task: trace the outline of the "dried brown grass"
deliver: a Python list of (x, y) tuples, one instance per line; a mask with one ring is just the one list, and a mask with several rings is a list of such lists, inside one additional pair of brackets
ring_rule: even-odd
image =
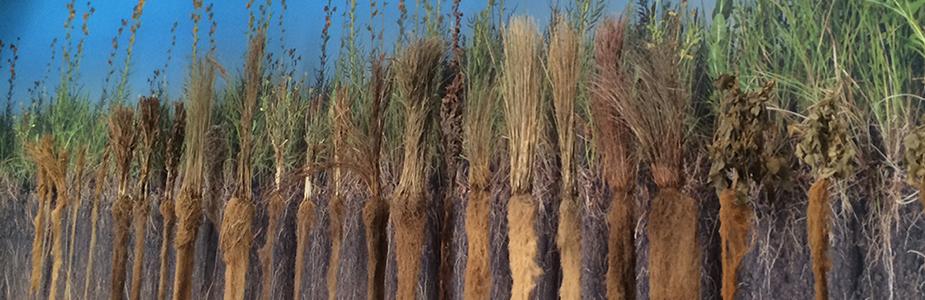
[(122, 106), (117, 106), (112, 111), (109, 122), (110, 145), (115, 163), (118, 176), (118, 188), (116, 198), (112, 205), (113, 225), (113, 244), (111, 294), (112, 299), (122, 299), (124, 295), (129, 228), (131, 220), (132, 201), (129, 189), (130, 170), (136, 144), (136, 133), (133, 109)]
[(365, 228), (367, 245), (367, 299), (384, 299), (385, 279), (385, 266), (388, 254), (387, 233), (388, 216), (390, 208), (388, 203), (382, 197), (380, 160), (383, 131), (383, 110), (387, 105), (388, 100), (391, 95), (391, 75), (389, 65), (385, 63), (384, 55), (373, 60), (370, 93), (372, 97), (369, 125), (370, 129), (364, 143), (367, 147), (362, 147), (360, 162), (365, 162), (365, 168), (369, 174), (367, 182), (370, 196), (363, 208), (363, 220)]
[(160, 137), (160, 102), (156, 97), (142, 98), (139, 104), (139, 114), (140, 140), (141, 144), (139, 160), (140, 170), (138, 184), (137, 198), (133, 206), (134, 246), (131, 294), (131, 299), (140, 299), (144, 261), (145, 228), (150, 204), (148, 193), (151, 184), (149, 179), (153, 157), (156, 145)]
[(64, 254), (64, 215), (70, 200), (67, 182), (67, 174), (69, 155), (66, 150), (60, 150), (52, 148), (54, 152), (51, 153), (53, 156), (42, 159), (47, 162), (46, 169), (47, 174), (54, 183), (54, 188), (56, 197), (54, 209), (51, 212), (52, 256), (53, 258), (48, 299), (57, 299), (59, 283), (58, 282), (63, 264), (65, 259)]
[(396, 295), (397, 299), (416, 299), (421, 260), (424, 243), (424, 228), (427, 219), (426, 212), (430, 202), (426, 196), (425, 174), (429, 155), (426, 140), (432, 121), (431, 114), (436, 103), (439, 81), (439, 67), (442, 62), (443, 46), (442, 41), (432, 38), (414, 42), (400, 52), (396, 58), (394, 67), (396, 88), (404, 104), (405, 127), (403, 133), (404, 152), (402, 169), (398, 185), (394, 191), (390, 218), (395, 230), (398, 285)]
[(676, 16), (670, 17), (667, 22), (665, 36), (650, 46), (639, 47), (632, 57), (636, 65), (635, 72), (638, 79), (634, 97), (619, 97), (613, 102), (622, 119), (636, 138), (641, 155), (648, 160), (653, 179), (658, 188), (657, 196), (652, 200), (648, 231), (650, 246), (649, 250), (650, 294), (653, 299), (687, 299), (700, 297), (700, 255), (697, 241), (698, 203), (678, 190), (683, 183), (684, 150), (691, 110), (689, 89), (682, 81), (681, 59), (678, 55), (681, 23)]
[(168, 269), (170, 243), (176, 217), (174, 211), (175, 184), (178, 176), (178, 168), (183, 149), (183, 142), (185, 134), (186, 120), (186, 112), (182, 102), (176, 102), (174, 108), (174, 114), (171, 127), (167, 138), (165, 152), (165, 170), (166, 174), (165, 191), (159, 206), (161, 215), (163, 222), (163, 228), (160, 253), (160, 263), (157, 295), (157, 299), (162, 300), (167, 299), (167, 285), (169, 281), (169, 273)]
[(632, 86), (622, 69), (624, 28), (626, 23), (621, 19), (608, 19), (601, 24), (596, 34), (595, 45), (595, 59), (596, 71), (591, 83), (592, 119), (595, 131), (594, 143), (602, 159), (603, 175), (607, 184), (611, 188), (609, 210), (607, 214), (608, 234), (608, 265), (606, 277), (607, 295), (609, 299), (634, 299), (636, 294), (635, 269), (636, 264), (634, 218), (635, 202), (632, 198), (632, 184), (635, 178), (636, 165), (633, 153), (633, 141), (632, 134), (613, 104), (619, 99), (633, 97)]
[[(244, 101), (241, 110), (239, 136), (240, 146), (237, 169), (237, 179), (235, 196), (226, 205), (221, 226), (220, 245), (223, 253), (222, 258), (226, 265), (225, 280), (225, 292), (224, 299), (244, 299), (244, 293), (246, 286), (246, 277), (249, 260), (249, 253), (253, 240), (253, 232), (254, 204), (252, 188), (252, 177), (253, 135), (252, 131), (254, 114), (256, 109), (258, 93), (262, 85), (264, 52), (266, 41), (266, 29), (263, 27), (251, 38), (245, 63)], [(267, 271), (273, 266), (266, 266), (273, 261), (267, 258), (264, 267), (264, 287), (268, 287), (272, 276)], [(280, 212), (282, 205), (280, 198), (275, 199), (276, 203), (271, 203), (271, 219)], [(269, 299), (271, 290), (265, 288), (262, 292), (263, 299)], [(268, 243), (272, 244), (274, 239), (270, 237), (275, 233), (271, 231), (268, 235)], [(279, 206), (274, 212), (273, 204)]]
[(809, 192), (807, 212), (807, 231), (812, 261), (812, 267), (814, 278), (815, 299), (819, 300), (828, 299), (827, 276), (831, 266), (831, 262), (828, 256), (828, 251), (829, 247), (828, 240), (830, 228), (829, 220), (830, 214), (828, 199), (828, 190), (829, 180), (826, 178), (819, 178), (811, 186)]
[(581, 234), (580, 205), (575, 197), (574, 168), (573, 161), (575, 137), (575, 106), (577, 98), (580, 73), (580, 50), (579, 35), (570, 26), (567, 20), (560, 17), (555, 22), (550, 39), (547, 57), (547, 72), (551, 84), (560, 157), (562, 187), (559, 214), (559, 225), (556, 240), (561, 256), (562, 280), (559, 291), (559, 296), (564, 299), (581, 299)]
[(191, 298), (192, 269), (194, 261), (195, 240), (202, 217), (203, 168), (205, 152), (204, 143), (211, 119), (211, 104), (214, 92), (215, 70), (214, 65), (199, 59), (194, 65), (187, 90), (189, 105), (186, 132), (184, 136), (185, 143), (184, 174), (180, 192), (177, 199), (174, 213), (177, 219), (177, 228), (174, 243), (176, 254), (176, 267), (174, 279), (173, 299), (187, 299)]
[(532, 172), (536, 145), (539, 143), (542, 99), (542, 68), (538, 56), (542, 40), (533, 19), (518, 17), (512, 19), (505, 31), (503, 43), (504, 59), (500, 82), (509, 143), (511, 169), (510, 173), (511, 195), (508, 205), (508, 214), (510, 247), (509, 252), (513, 283), (512, 299), (527, 299), (530, 295), (543, 271), (537, 263), (538, 253), (537, 243), (538, 237), (535, 226), (537, 207), (536, 200), (531, 196), (532, 188)]

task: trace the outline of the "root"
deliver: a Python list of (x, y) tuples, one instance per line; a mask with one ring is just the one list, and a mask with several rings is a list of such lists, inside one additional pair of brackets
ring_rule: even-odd
[(246, 278), (250, 248), (253, 240), (252, 227), (254, 207), (249, 201), (234, 197), (226, 205), (221, 226), (220, 245), (222, 252), (222, 260), (226, 264), (224, 300), (243, 300), (246, 284)]
[(136, 201), (134, 208), (134, 256), (132, 276), (131, 299), (141, 299), (141, 288), (143, 271), (144, 257), (145, 229), (148, 211), (148, 207), (143, 194), (141, 201)]
[(59, 196), (67, 193), (65, 192), (61, 192), (60, 189), (65, 189), (67, 188), (62, 186), (59, 190), (59, 194), (56, 207), (52, 212), (52, 234), (53, 238), (52, 251), (53, 260), (51, 278), (51, 284), (48, 299), (52, 300), (56, 298), (58, 287), (58, 281), (64, 259), (63, 243), (64, 239), (63, 230), (63, 218), (66, 208), (66, 197)]
[(49, 194), (48, 189), (49, 182), (45, 176), (45, 172), (39, 169), (37, 173), (37, 197), (38, 207), (33, 220), (34, 232), (34, 236), (31, 253), (32, 265), (30, 281), (30, 292), (32, 296), (36, 296), (42, 281), (42, 277), (43, 273), (45, 256), (43, 254), (45, 251), (44, 246), (46, 222), (44, 212), (48, 204), (47, 198)]
[(609, 229), (608, 246), (608, 265), (606, 278), (608, 299), (635, 299), (636, 292), (635, 269), (635, 248), (633, 210), (633, 200), (626, 191), (614, 189), (607, 219)]
[(342, 238), (344, 207), (343, 199), (341, 195), (334, 195), (330, 204), (330, 236), (332, 243), (327, 273), (328, 298), (332, 300), (336, 300), (337, 274), (339, 269)]
[(258, 250), (261, 263), (263, 277), (262, 280), (263, 287), (261, 293), (262, 299), (267, 300), (271, 299), (271, 295), (273, 279), (274, 251), (276, 239), (279, 232), (279, 225), (286, 203), (282, 195), (279, 191), (275, 191), (269, 196), (268, 209), (268, 223), (266, 239), (264, 245)]
[(176, 255), (176, 266), (174, 280), (173, 299), (191, 299), (192, 271), (193, 271), (194, 259), (195, 242), (199, 227), (202, 221), (202, 217), (201, 196), (198, 191), (192, 190), (185, 188), (181, 193), (176, 202), (176, 208), (175, 213), (178, 221), (174, 243)]
[(386, 234), (389, 210), (388, 205), (378, 198), (371, 198), (364, 207), (363, 212), (363, 219), (366, 230), (368, 264), (367, 265), (367, 299), (384, 299), (385, 269), (385, 263), (387, 260), (387, 251)]
[(395, 241), (397, 269), (397, 286), (396, 299), (417, 299), (418, 280), (420, 276), (422, 254), (424, 243), (424, 227), (426, 223), (426, 210), (423, 204), (423, 195), (419, 193), (412, 193), (406, 197), (398, 196), (405, 199), (392, 200), (396, 205), (392, 212), (391, 220), (395, 229)]
[(556, 243), (560, 251), (561, 262), (562, 278), (561, 285), (559, 291), (559, 295), (561, 299), (581, 299), (581, 233), (581, 223), (578, 204), (573, 197), (568, 196), (562, 202), (559, 209), (559, 224)]
[(131, 216), (132, 204), (128, 196), (121, 196), (112, 204), (113, 226), (114, 233), (113, 242), (111, 293), (111, 299), (124, 299), (124, 290), (126, 278), (126, 267), (129, 231)]
[(465, 220), (465, 232), (467, 233), (468, 247), (468, 252), (464, 285), (464, 299), (490, 299), (491, 281), (491, 269), (489, 263), (489, 225), (490, 209), (489, 192), (484, 190), (473, 190), (470, 194), (467, 205)]
[(294, 276), (294, 291), (295, 299), (301, 299), (302, 282), (302, 278), (304, 270), (305, 258), (304, 252), (309, 246), (309, 237), (311, 230), (311, 228), (314, 224), (315, 204), (310, 200), (303, 200), (299, 206), (297, 214), (297, 240)]
[(828, 299), (827, 278), (828, 271), (831, 267), (831, 263), (828, 257), (828, 246), (830, 225), (829, 224), (830, 212), (828, 202), (828, 179), (822, 178), (813, 183), (809, 191), (807, 214), (807, 225), (809, 244), (811, 250), (812, 266), (814, 281), (815, 299), (819, 300)]
[(537, 263), (538, 249), (538, 237), (535, 226), (536, 220), (536, 206), (531, 195), (527, 194), (515, 194), (510, 199), (508, 205), (509, 243), (509, 253), (512, 278), (512, 299), (528, 299), (536, 284), (537, 279), (542, 275), (543, 271)]
[(679, 192), (676, 188), (667, 187), (661, 189), (658, 194), (652, 201), (648, 227), (649, 245), (649, 286), (651, 299), (700, 299), (700, 278), (701, 270), (700, 249), (697, 242), (698, 214), (698, 206), (695, 200)]
[(160, 262), (157, 300), (163, 300), (167, 299), (167, 287), (169, 280), (169, 255), (170, 243), (174, 226), (175, 219), (174, 212), (174, 205), (172, 199), (167, 199), (162, 202), (160, 208), (161, 215), (163, 219), (163, 230), (160, 253)]
[(724, 189), (721, 193), (719, 198), (720, 202), (720, 231), (722, 259), (722, 296), (723, 300), (734, 300), (737, 285), (736, 280), (736, 276), (738, 268), (750, 247), (748, 237), (753, 217), (753, 212), (748, 205), (737, 201), (735, 191), (730, 189)]

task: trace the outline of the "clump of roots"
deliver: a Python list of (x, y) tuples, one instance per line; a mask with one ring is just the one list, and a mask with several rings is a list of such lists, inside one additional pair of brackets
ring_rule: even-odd
[(253, 241), (252, 228), (252, 217), (254, 213), (254, 205), (249, 201), (245, 201), (235, 197), (226, 204), (221, 227), (220, 246), (223, 261), (226, 265), (225, 278), (225, 299), (244, 299), (244, 293), (246, 285), (247, 262), (251, 245)]
[(923, 210), (925, 210), (925, 126), (920, 126), (915, 129), (908, 135), (904, 139), (906, 158), (908, 169), (908, 177), (911, 184), (919, 188), (919, 197)]

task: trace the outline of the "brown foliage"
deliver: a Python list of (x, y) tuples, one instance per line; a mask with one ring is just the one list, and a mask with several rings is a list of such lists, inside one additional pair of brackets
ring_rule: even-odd
[(736, 281), (737, 270), (750, 246), (748, 239), (749, 232), (751, 227), (754, 214), (751, 208), (748, 204), (738, 200), (735, 190), (730, 189), (726, 189), (721, 192), (719, 197), (720, 203), (720, 228), (719, 232), (721, 240), (722, 272), (722, 296), (724, 300), (734, 300), (737, 286)]
[(675, 188), (666, 187), (661, 189), (658, 194), (652, 201), (648, 227), (649, 246), (649, 290), (651, 299), (700, 299), (700, 276), (701, 272), (700, 248), (697, 242), (698, 214), (698, 206), (695, 200), (681, 193)]
[(828, 190), (829, 180), (825, 178), (820, 178), (813, 183), (809, 191), (809, 197), (807, 211), (807, 232), (811, 254), (814, 279), (815, 299), (819, 300), (828, 299), (827, 278), (827, 274), (831, 266), (831, 262), (828, 257), (829, 244), (828, 246), (830, 226), (829, 223), (830, 213), (828, 201)]
[(140, 299), (144, 260), (145, 229), (150, 203), (148, 197), (150, 169), (155, 148), (160, 135), (160, 104), (157, 98), (151, 97), (142, 99), (139, 104), (139, 120), (141, 149), (139, 158), (140, 162), (140, 172), (137, 198), (133, 204), (134, 248), (131, 295), (131, 299)]
[(128, 185), (130, 176), (130, 169), (136, 143), (136, 133), (132, 108), (117, 106), (110, 115), (109, 126), (110, 143), (118, 175), (118, 186), (117, 197), (112, 205), (113, 225), (114, 234), (113, 243), (111, 294), (112, 299), (122, 299), (125, 285), (128, 240), (132, 203)]

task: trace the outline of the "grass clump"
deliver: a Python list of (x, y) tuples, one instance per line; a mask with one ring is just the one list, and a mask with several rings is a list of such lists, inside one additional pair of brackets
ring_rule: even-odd
[(538, 236), (535, 226), (537, 215), (537, 200), (532, 197), (533, 164), (536, 146), (540, 139), (541, 120), (543, 115), (541, 109), (543, 100), (542, 91), (542, 68), (539, 58), (541, 39), (536, 26), (532, 19), (525, 17), (518, 17), (512, 19), (505, 30), (503, 43), (504, 59), (500, 81), (509, 145), (511, 170), (510, 178), (511, 190), (511, 197), (508, 202), (509, 252), (513, 282), (512, 291), (512, 298), (525, 299), (529, 297), (543, 271), (538, 264)]
[(151, 188), (151, 176), (152, 161), (160, 136), (160, 103), (158, 98), (142, 98), (139, 104), (139, 116), (140, 148), (139, 163), (140, 167), (137, 197), (133, 204), (134, 250), (131, 295), (131, 299), (140, 299), (142, 281), (144, 257), (145, 230), (148, 213), (151, 204), (148, 193)]
[(549, 44), (546, 69), (551, 84), (555, 116), (555, 120), (561, 165), (561, 200), (559, 208), (559, 225), (556, 240), (560, 253), (562, 272), (562, 280), (558, 296), (564, 299), (581, 299), (581, 240), (581, 230), (580, 205), (576, 198), (574, 177), (575, 121), (576, 117), (575, 108), (578, 95), (580, 71), (580, 36), (564, 18), (558, 18), (553, 26)]
[(163, 224), (163, 229), (161, 242), (158, 286), (157, 293), (157, 299), (163, 300), (167, 298), (167, 285), (169, 281), (169, 247), (173, 234), (176, 217), (174, 210), (175, 204), (175, 188), (178, 175), (178, 168), (184, 148), (184, 142), (186, 122), (186, 111), (183, 102), (178, 102), (174, 104), (174, 113), (167, 137), (165, 147), (164, 161), (165, 175), (164, 194), (159, 204), (160, 212)]
[(116, 197), (112, 205), (113, 227), (113, 245), (111, 295), (114, 299), (124, 299), (124, 289), (126, 277), (126, 267), (129, 232), (131, 219), (132, 203), (129, 182), (131, 175), (131, 168), (136, 142), (135, 122), (132, 108), (117, 105), (112, 111), (109, 124), (110, 132), (110, 145), (118, 175), (117, 179), (118, 185)]
[(491, 28), (491, 11), (489, 7), (481, 12), (472, 29), (474, 34), (470, 48), (466, 53), (465, 70), (467, 77), (465, 95), (466, 102), (464, 114), (462, 154), (468, 159), (468, 197), (465, 218), (465, 229), (468, 243), (463, 295), (465, 299), (485, 299), (490, 297), (492, 281), (489, 254), (489, 243), (491, 239), (489, 229), (491, 187), (490, 183), (491, 173), (490, 166), (494, 128), (493, 112), (496, 105), (496, 90), (497, 66), (495, 49), (499, 47), (498, 32)]
[(734, 299), (736, 288), (736, 272), (750, 246), (748, 238), (755, 214), (749, 205), (749, 192), (754, 184), (759, 184), (767, 172), (774, 172), (764, 148), (765, 137), (770, 125), (766, 106), (774, 85), (773, 81), (768, 83), (762, 90), (752, 93), (742, 92), (735, 76), (722, 76), (717, 82), (717, 88), (725, 93), (721, 105), (721, 111), (711, 147), (712, 165), (710, 172), (711, 179), (716, 186), (720, 201), (720, 228), (722, 267), (722, 298), (728, 300)]
[(594, 61), (596, 67), (591, 82), (591, 113), (594, 130), (594, 143), (601, 156), (602, 171), (605, 182), (610, 189), (610, 201), (607, 222), (609, 229), (607, 246), (608, 250), (606, 282), (607, 297), (611, 299), (634, 299), (636, 294), (635, 271), (636, 260), (635, 251), (635, 201), (632, 196), (636, 167), (632, 133), (618, 111), (615, 103), (635, 96), (632, 84), (628, 79), (623, 68), (625, 22), (621, 19), (608, 19), (601, 24), (596, 33)]
[[(254, 145), (254, 139), (252, 131), (259, 90), (262, 85), (262, 72), (263, 57), (266, 41), (266, 31), (264, 27), (251, 37), (250, 44), (245, 64), (244, 98), (242, 103), (240, 119), (239, 137), (240, 149), (238, 155), (236, 191), (234, 196), (227, 203), (224, 210), (221, 228), (220, 244), (223, 261), (226, 265), (225, 280), (225, 299), (244, 299), (250, 247), (253, 241), (253, 221), (255, 208), (252, 189), (253, 174), (252, 169), (252, 160)], [(264, 298), (269, 298), (269, 289), (262, 292)], [(264, 281), (269, 280), (270, 274), (264, 273)]]
[(442, 41), (433, 38), (416, 41), (410, 44), (398, 54), (394, 64), (394, 72), (396, 89), (404, 107), (405, 124), (403, 137), (404, 149), (403, 163), (398, 185), (393, 193), (392, 208), (389, 212), (391, 221), (395, 229), (395, 239), (398, 275), (398, 284), (396, 297), (400, 299), (416, 299), (421, 266), (421, 258), (424, 245), (424, 230), (427, 208), (433, 203), (427, 199), (425, 177), (429, 154), (429, 148), (426, 142), (427, 134), (432, 124), (432, 113), (438, 98), (439, 78), (438, 71), (442, 61), (444, 47)]

